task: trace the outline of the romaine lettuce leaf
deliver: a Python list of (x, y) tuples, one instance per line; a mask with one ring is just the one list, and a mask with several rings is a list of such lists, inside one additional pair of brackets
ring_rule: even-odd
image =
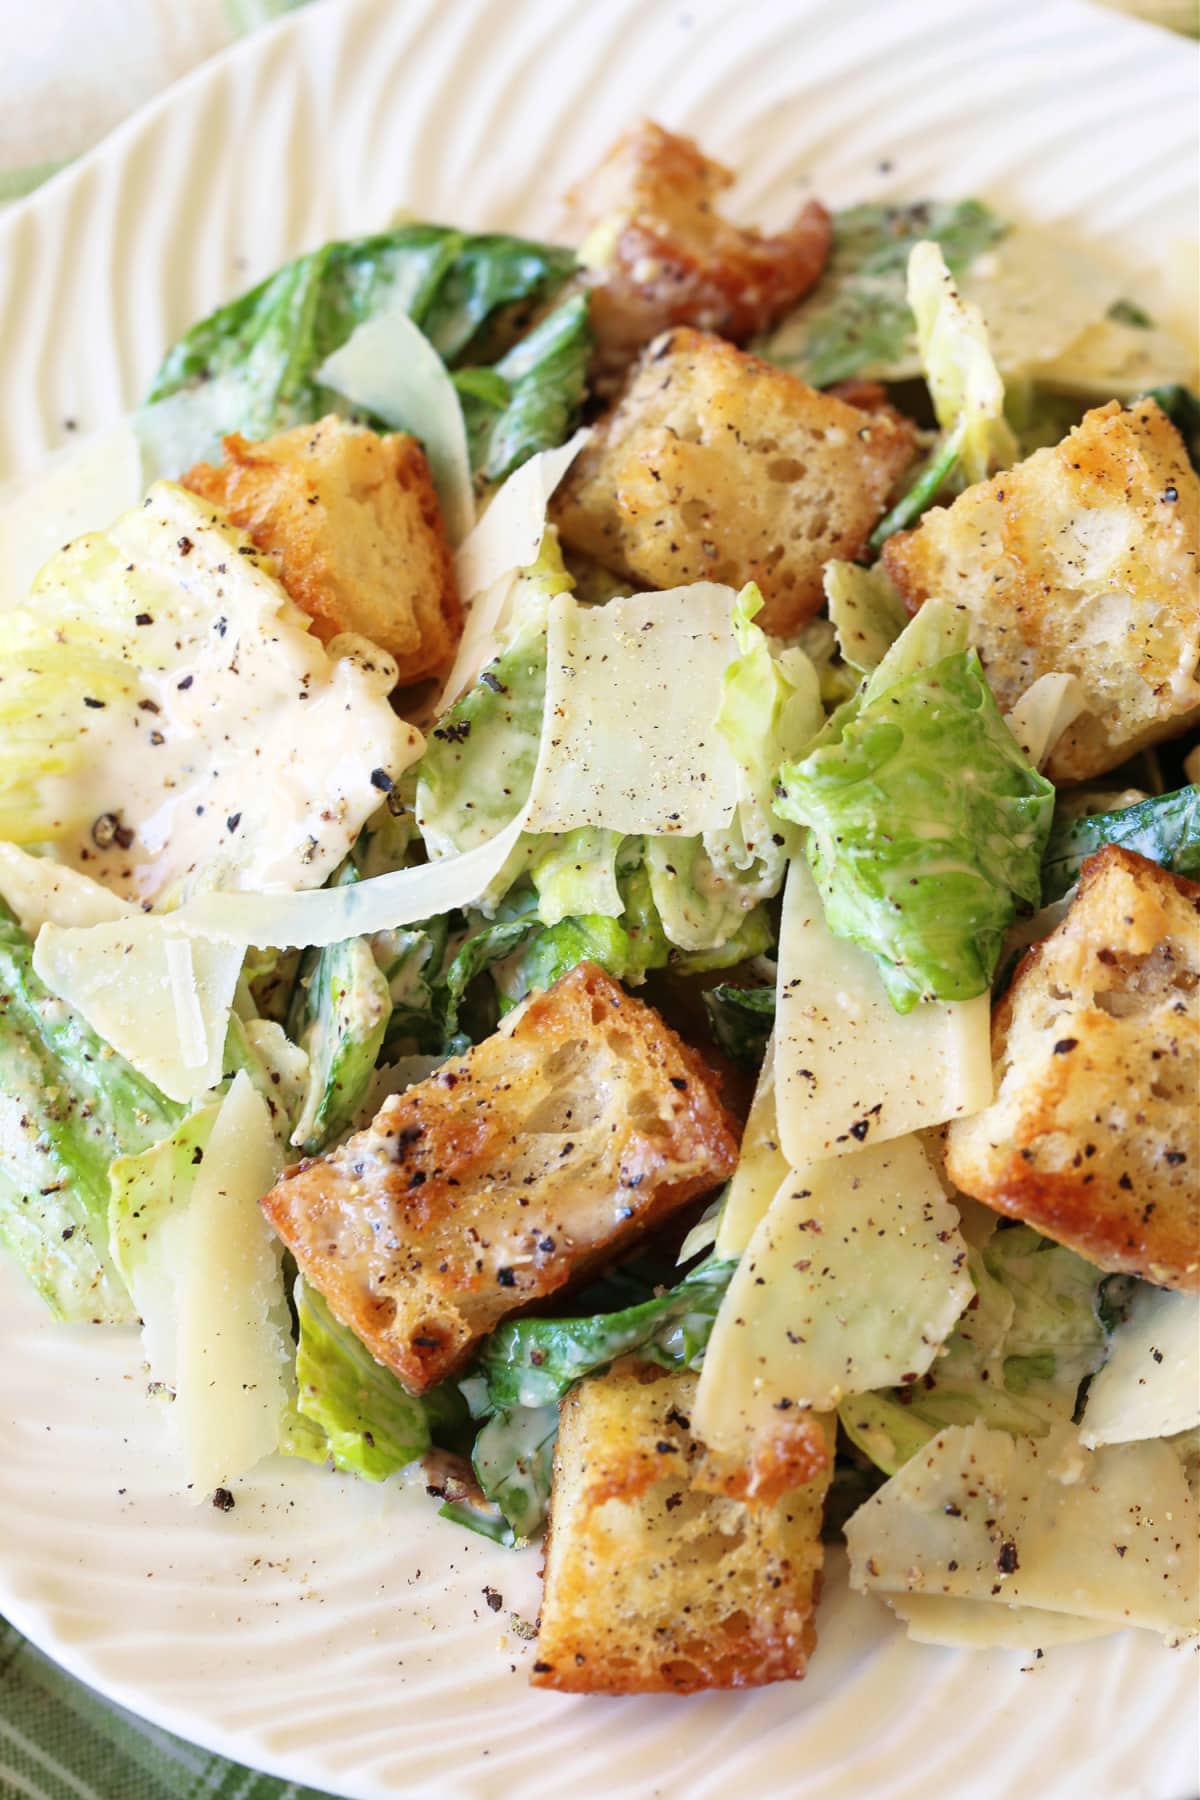
[(1055, 901), (1068, 891), (1077, 880), (1084, 860), (1110, 842), (1134, 851), (1178, 874), (1200, 877), (1200, 785), (1193, 785), (1114, 811), (1056, 821), (1049, 835), (1042, 866), (1043, 901)]
[(587, 295), (576, 294), (557, 307), (498, 361), (486, 369), (461, 370), (455, 379), (466, 423), (472, 466), (482, 481), (500, 482), (532, 455), (565, 442), (574, 428), (584, 399), (591, 346)]
[(806, 759), (782, 767), (777, 812), (809, 827), (808, 853), (831, 930), (873, 952), (893, 1006), (905, 1013), (923, 999), (965, 1000), (989, 989), (1006, 931), (1020, 903), (1036, 908), (1040, 897), (1040, 860), (1052, 818), (1054, 787), (1029, 766), (1001, 718), (975, 651), (957, 652), (901, 673), (932, 626), (918, 615), (855, 699), (839, 711)]
[[(291, 1139), (306, 1155), (316, 1155), (346, 1128), (357, 1113), (383, 1045), (392, 1012), (391, 983), (377, 961), (369, 938), (353, 938), (307, 954), (301, 965), (289, 1027), (290, 1035), (309, 1058), (305, 1099)], [(342, 884), (358, 880), (354, 864), (345, 864), (338, 881)]]
[[(491, 1414), (478, 1433), (472, 1453), (472, 1466), (484, 1495), (500, 1512), (506, 1529), (486, 1533), (510, 1546), (533, 1537), (540, 1530), (549, 1508), (553, 1454), (558, 1428), (558, 1408), (556, 1403), (538, 1407), (519, 1406)], [(477, 1520), (463, 1521), (480, 1530)]]
[(1074, 1253), (1021, 1225), (993, 1231), (983, 1245), (968, 1250), (968, 1268), (977, 1293), (939, 1358), (919, 1383), (850, 1398), (838, 1409), (842, 1425), (856, 1446), (891, 1475), (945, 1426), (969, 1426), (977, 1421), (1020, 1437), (1043, 1437), (1056, 1425), (1071, 1421), (1083, 1380), (1103, 1362), (1109, 1340), (1098, 1309), (1104, 1273)]
[(346, 407), (332, 390), (321, 383), (317, 372), (360, 324), (389, 309), (406, 311), (448, 365), (455, 368), (469, 357), (487, 362), (503, 351), (506, 308), (552, 296), (575, 268), (572, 251), (501, 235), (471, 237), (442, 226), (415, 222), (376, 236), (329, 244), (282, 267), (265, 281), (191, 328), (166, 356), (147, 397), (152, 404), (220, 380), (223, 389), (220, 419), (211, 426), (213, 437), (235, 430), (255, 439)]
[(299, 1413), (325, 1435), (327, 1453), (339, 1469), (378, 1482), (413, 1462), (430, 1448), (434, 1434), (455, 1430), (466, 1418), (466, 1408), (456, 1387), (447, 1383), (422, 1398), (411, 1396), (391, 1371), (376, 1362), (359, 1339), (332, 1314), (321, 1295), (298, 1277), (293, 1293), (299, 1330), (296, 1358), (297, 1406)]
[(762, 346), (763, 355), (792, 369), (813, 385), (823, 387), (864, 372), (896, 380), (916, 372), (913, 319), (906, 295), (905, 277), (910, 249), (922, 239), (938, 243), (953, 274), (959, 274), (1001, 238), (1007, 227), (982, 202), (966, 200), (958, 202), (927, 201), (904, 205), (864, 204), (834, 214), (832, 256), (815, 293)]
[(172, 1132), (185, 1111), (147, 1082), (93, 1032), (82, 1018), (50, 993), (33, 971), (32, 943), (0, 900), (0, 1204), (0, 1237), (56, 1316), (71, 1321), (129, 1322), (137, 1317), (108, 1248), (109, 1169), (116, 1157), (137, 1155)]
[(666, 1367), (696, 1367), (701, 1359), (736, 1262), (709, 1257), (667, 1292), (616, 1312), (571, 1319), (530, 1318), (506, 1321), (487, 1339), (480, 1360), (491, 1408), (499, 1413), (517, 1407), (537, 1408), (556, 1404), (575, 1381), (631, 1351)]
[(1004, 416), (1004, 386), (989, 347), (987, 330), (980, 308), (962, 299), (937, 243), (925, 239), (913, 247), (908, 262), (907, 287), (909, 304), (915, 318), (922, 367), (947, 448), (952, 444), (966, 484), (980, 481), (996, 469), (1009, 466), (1018, 454), (1016, 442)]
[(776, 1002), (775, 986), (744, 987), (720, 985), (704, 991), (703, 1000), (713, 1038), (719, 1048), (733, 1061), (745, 1067), (757, 1068), (761, 1065), (774, 1022)]

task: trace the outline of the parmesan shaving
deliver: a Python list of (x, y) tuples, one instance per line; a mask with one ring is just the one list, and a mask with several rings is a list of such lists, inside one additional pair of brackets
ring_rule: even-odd
[(945, 1429), (916, 1455), (846, 1522), (852, 1585), (864, 1591), (947, 1595), (951, 1598), (1032, 1607), (1118, 1625), (1136, 1625), (1177, 1638), (1198, 1629), (1197, 1602), (1200, 1523), (1180, 1460), (1169, 1445), (1159, 1440), (1086, 1450), (1069, 1427), (1040, 1440), (1018, 1439), (979, 1424)]
[(1140, 1283), (1135, 1291), (1127, 1316), (1114, 1332), (1108, 1358), (1090, 1384), (1080, 1427), (1081, 1439), (1089, 1448), (1128, 1441), (1172, 1436), (1200, 1426), (1200, 1295), (1171, 1291)]
[(139, 912), (135, 905), (70, 866), (28, 853), (13, 843), (0, 843), (0, 893), (17, 917), (22, 929), (32, 937), (47, 921), (62, 926), (84, 927), (112, 921)]
[(546, 700), (541, 745), (527, 810), (528, 830), (559, 833), (590, 824), (629, 834), (692, 836), (720, 828), (730, 821), (738, 798), (737, 763), (716, 726), (725, 671), (735, 650), (731, 619), (734, 590), (712, 582), (614, 600), (602, 607), (586, 608), (565, 592), (554, 597), (550, 607)]
[(775, 1056), (776, 1097), (782, 1150), (792, 1168), (850, 1152), (979, 1111), (991, 1101), (990, 998), (985, 994), (964, 1002), (922, 1002), (902, 1016), (893, 1009), (871, 954), (828, 930), (814, 877), (802, 855), (791, 863), (784, 899), (780, 941)]
[(853, 1159), (830, 1159), (790, 1173), (755, 1231), (733, 1275), (707, 1348), (694, 1410), (697, 1432), (709, 1446), (723, 1453), (742, 1454), (766, 1409), (828, 1412), (849, 1395), (913, 1381), (928, 1369), (973, 1293), (957, 1216), (916, 1137), (862, 1150)]
[(1041, 771), (1062, 734), (1086, 708), (1086, 693), (1079, 679), (1073, 674), (1049, 673), (1035, 680), (1005, 717), (1005, 723), (1031, 764)]
[(548, 501), (591, 434), (587, 429), (580, 429), (562, 447), (537, 453), (517, 469), (502, 485), (456, 555), (455, 566), (458, 588), (464, 603), (469, 603), (504, 577), (535, 562), (544, 533)]

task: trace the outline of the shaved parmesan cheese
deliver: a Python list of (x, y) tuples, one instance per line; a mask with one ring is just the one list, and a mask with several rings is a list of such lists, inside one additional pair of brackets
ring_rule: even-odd
[(315, 379), (382, 420), (391, 430), (407, 432), (420, 440), (428, 459), (450, 543), (455, 546), (468, 536), (475, 522), (475, 505), (465, 422), (457, 392), (439, 355), (405, 310), (391, 307), (362, 323), (318, 371)]
[(44, 857), (33, 856), (12, 843), (0, 843), (0, 894), (16, 915), (23, 930), (33, 937), (47, 921), (61, 926), (85, 927), (136, 914), (139, 908), (77, 870)]
[(947, 1428), (916, 1455), (846, 1522), (852, 1584), (863, 1591), (947, 1595), (951, 1598), (1022, 1605), (1122, 1625), (1136, 1625), (1176, 1637), (1196, 1632), (1200, 1519), (1180, 1461), (1169, 1445), (1157, 1440), (1086, 1451), (1069, 1427), (1040, 1440), (1013, 1438), (1004, 1432), (974, 1425)]
[(709, 1447), (732, 1454), (744, 1449), (748, 1419), (755, 1430), (766, 1409), (830, 1411), (845, 1397), (912, 1381), (928, 1369), (974, 1291), (956, 1213), (916, 1137), (907, 1137), (846, 1159), (832, 1158), (788, 1174), (745, 1250), (724, 1297), (705, 1355), (694, 1410), (697, 1432)]
[(801, 855), (790, 866), (781, 922), (775, 1050), (775, 1077), (782, 1149), (791, 1167), (857, 1151), (865, 1141), (875, 1144), (981, 1110), (991, 1101), (990, 998), (985, 994), (964, 1002), (925, 1002), (903, 1016), (893, 1009), (871, 954), (828, 930), (814, 878)]
[(964, 1649), (1014, 1649), (1043, 1648), (1107, 1636), (1118, 1628), (1115, 1622), (1090, 1619), (1030, 1607), (956, 1599), (937, 1594), (884, 1595), (885, 1600), (906, 1626), (911, 1641)]
[(1175, 1435), (1200, 1426), (1200, 1296), (1138, 1284), (1126, 1318), (1113, 1333), (1108, 1359), (1090, 1383), (1079, 1436), (1087, 1447)]
[(174, 1395), (167, 1417), (182, 1454), (185, 1480), (195, 1503), (246, 1471), (278, 1445), (291, 1343), (277, 1248), (258, 1204), (278, 1175), (282, 1162), (265, 1103), (244, 1073), (237, 1074), (224, 1101), (190, 1117), (175, 1135), (142, 1157), (122, 1159), (115, 1173), (121, 1201), (114, 1206), (113, 1249), (144, 1322), (144, 1339), (152, 1375)]
[(1040, 770), (1062, 734), (1086, 708), (1086, 693), (1081, 683), (1074, 674), (1050, 673), (1035, 680), (1005, 717), (1005, 723), (1031, 764)]
[(219, 1081), (228, 1017), (242, 962), (243, 948), (179, 936), (170, 920), (134, 913), (129, 917), (84, 928), (43, 924), (34, 947), (34, 969), (49, 989), (82, 1015), (98, 1034), (169, 1098), (183, 1102), (196, 1098)]
[(460, 547), (455, 560), (456, 578), (463, 602), (467, 604), (505, 576), (535, 563), (544, 533), (548, 501), (591, 434), (587, 429), (580, 429), (563, 446), (533, 455), (504, 482), (489, 504), (483, 516)]
[(353, 936), (368, 935), (467, 906), (488, 888), (516, 846), (524, 828), (523, 813), (490, 840), (465, 853), (347, 885), (296, 894), (243, 894), (215, 893), (199, 896), (168, 917), (170, 929), (225, 945), (272, 947), (323, 947)]
[(789, 1168), (781, 1150), (775, 1100), (775, 1064), (773, 1039), (769, 1039), (742, 1137), (737, 1166), (728, 1188), (716, 1234), (717, 1253), (723, 1260), (741, 1257), (780, 1187), (788, 1178)]
[(999, 243), (976, 258), (958, 282), (963, 298), (977, 305), (983, 314), (993, 359), (1003, 375), (1027, 374), (1057, 357), (1122, 296), (1123, 279), (1093, 253), (1064, 239), (1059, 231), (1023, 226), (1010, 230)]
[(1098, 401), (1114, 398), (1129, 399), (1151, 388), (1166, 385), (1192, 386), (1198, 377), (1196, 353), (1166, 329), (1136, 326), (1106, 317), (1091, 324), (1053, 359), (1039, 365), (1032, 373), (1040, 386)]
[(112, 519), (140, 503), (145, 487), (139, 442), (127, 422), (58, 451), (30, 475), (0, 487), (0, 611), (23, 603), (42, 564), (80, 534), (107, 526)]
[(511, 617), (514, 598), (518, 590), (519, 577), (516, 571), (510, 571), (501, 576), (473, 600), (467, 610), (463, 634), (459, 642), (454, 661), (435, 706), (435, 716), (440, 717), (477, 678), (482, 669), (496, 652), (498, 634)]
[(546, 700), (541, 745), (526, 815), (528, 830), (557, 833), (592, 825), (631, 834), (696, 835), (728, 824), (738, 798), (738, 764), (716, 726), (725, 671), (735, 650), (731, 619), (734, 590), (712, 582), (614, 600), (602, 607), (584, 608), (568, 593), (557, 594), (550, 606)]

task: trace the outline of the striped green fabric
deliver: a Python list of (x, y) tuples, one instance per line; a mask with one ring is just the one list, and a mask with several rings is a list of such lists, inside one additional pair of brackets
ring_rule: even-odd
[(260, 1774), (192, 1746), (115, 1707), (67, 1676), (5, 1623), (0, 1620), (0, 1797), (4, 1800), (180, 1800), (325, 1800), (316, 1791)]

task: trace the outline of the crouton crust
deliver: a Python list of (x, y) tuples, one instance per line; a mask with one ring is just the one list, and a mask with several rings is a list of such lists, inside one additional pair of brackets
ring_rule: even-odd
[(1085, 862), (1077, 895), (1060, 926), (1026, 955), (992, 1019), (997, 1098), (987, 1110), (949, 1126), (947, 1172), (960, 1190), (1069, 1246), (1100, 1268), (1139, 1275), (1155, 1284), (1200, 1292), (1200, 885), (1111, 844)]
[(813, 1421), (825, 1452), (810, 1482), (781, 1496), (775, 1504), (748, 1507), (735, 1498), (699, 1491), (694, 1476), (706, 1453), (689, 1428), (698, 1377), (626, 1359), (575, 1387), (564, 1401), (555, 1458), (544, 1590), (532, 1684), (578, 1693), (679, 1693), (755, 1686), (803, 1676), (815, 1644), (814, 1616), (823, 1557), (820, 1525), (832, 1467), (832, 1434), (826, 1420)]
[(1081, 781), (1113, 768), (1140, 748), (1182, 731), (1200, 715), (1200, 484), (1179, 434), (1154, 401), (1144, 400), (1125, 410), (1116, 401), (1088, 413), (1059, 445), (1039, 450), (1014, 468), (966, 490), (950, 507), (931, 510), (914, 531), (889, 538), (883, 562), (913, 612), (930, 594), (966, 610), (971, 633), (1000, 706), (1009, 712), (1032, 681), (1049, 672), (1074, 673), (1084, 686), (1088, 707), (1055, 744), (1046, 771), (1055, 782)]
[(582, 963), (514, 1012), (493, 1036), (384, 1105), (371, 1127), (330, 1154), (290, 1169), (262, 1202), (267, 1217), (334, 1312), (412, 1392), (424, 1392), (461, 1366), (479, 1340), (505, 1317), (558, 1290), (682, 1205), (728, 1178), (736, 1162), (737, 1136), (708, 1069), (649, 1008), (593, 964)]
[(184, 476), (182, 484), (225, 512), (261, 549), (276, 558), (282, 582), (293, 601), (309, 614), (322, 640), (346, 631), (363, 634), (396, 658), (401, 682), (411, 682), (432, 673), (450, 658), (462, 629), (461, 608), (429, 466), (416, 439), (404, 434), (381, 435), (330, 416), (253, 444), (237, 434), (225, 438), (222, 465), (197, 464)]
[(578, 235), (591, 237), (600, 259), (587, 278), (591, 290), (590, 319), (597, 343), (592, 382), (599, 393), (610, 392), (636, 353), (663, 330), (678, 325), (694, 325), (739, 342), (765, 330), (812, 289), (828, 261), (832, 232), (828, 212), (810, 199), (781, 233), (772, 236), (728, 222), (717, 210), (717, 199), (734, 181), (729, 170), (704, 155), (694, 141), (645, 120), (624, 133), (593, 172), (568, 194), (569, 227)]
[(863, 412), (710, 335), (682, 328), (656, 340), (639, 363), (621, 400), (599, 423), (552, 504), (563, 541), (631, 579), (662, 589), (701, 580), (758, 584), (766, 603), (758, 623), (775, 636), (792, 634), (823, 604), (822, 569), (828, 558), (857, 558), (914, 449), (913, 427), (893, 414)]

